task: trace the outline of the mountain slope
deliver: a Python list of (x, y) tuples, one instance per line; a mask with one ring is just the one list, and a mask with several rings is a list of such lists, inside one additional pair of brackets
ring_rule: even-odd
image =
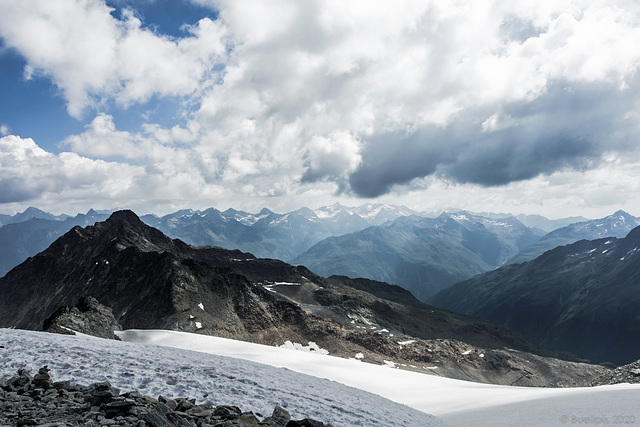
[[(11, 269), (28, 258), (44, 250), (54, 241), (75, 226), (84, 226), (105, 220), (108, 216), (91, 210), (85, 214), (80, 214), (75, 217), (69, 217), (62, 221), (51, 217), (47, 219), (35, 217), (19, 222), (10, 223), (0, 228), (0, 277), (4, 275)], [(49, 213), (41, 216), (50, 216)], [(29, 212), (35, 212), (27, 210), (25, 214)]]
[(520, 263), (534, 259), (548, 250), (582, 240), (591, 240), (608, 237), (615, 237), (620, 238), (624, 237), (634, 228), (640, 225), (640, 218), (634, 217), (623, 211), (619, 210), (612, 215), (599, 219), (574, 223), (555, 230), (543, 236), (537, 241), (525, 248), (508, 261), (509, 264), (514, 263)]
[[(422, 304), (402, 289), (381, 283), (337, 277), (322, 279), (303, 267), (294, 267), (279, 260), (257, 259), (251, 254), (214, 247), (197, 248), (169, 238), (156, 229), (143, 224), (132, 211), (115, 212), (108, 220), (84, 228), (76, 227), (54, 242), (48, 249), (24, 262), (0, 279), (0, 327), (39, 329), (55, 314), (74, 312), (60, 308), (74, 306), (81, 298), (92, 297), (112, 311), (115, 320), (125, 328), (160, 328), (214, 335), (272, 345), (282, 345), (287, 341), (309, 345), (311, 340), (333, 354), (348, 357), (360, 356), (363, 360), (380, 364), (390, 359), (425, 370), (435, 365), (438, 374), (481, 381), (534, 385), (581, 384), (595, 368), (529, 354), (537, 349), (513, 331), (483, 320), (453, 313)], [(522, 353), (509, 352), (505, 347), (519, 349)]]
[(410, 291), (419, 299), (424, 300), (438, 291), (470, 276), (495, 268), (503, 263), (517, 252), (538, 238), (534, 231), (526, 227), (514, 218), (491, 219), (463, 212), (452, 214), (443, 214), (436, 218), (425, 218), (416, 216), (399, 218), (392, 222), (347, 235), (325, 239), (294, 260), (294, 264), (303, 264), (319, 275), (344, 275), (350, 277), (363, 277), (396, 284)]
[(640, 227), (634, 229), (623, 239), (610, 238), (591, 241), (584, 240), (549, 251), (532, 261), (506, 266), (461, 282), (429, 299), (430, 304), (485, 318), (517, 330), (542, 347), (558, 351), (568, 351), (595, 361), (611, 361), (619, 365), (640, 359), (640, 317)]

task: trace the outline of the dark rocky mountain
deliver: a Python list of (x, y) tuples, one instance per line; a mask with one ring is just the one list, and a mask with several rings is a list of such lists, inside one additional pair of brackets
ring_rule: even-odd
[[(5, 275), (9, 270), (30, 257), (44, 250), (54, 241), (75, 226), (84, 226), (93, 224), (97, 221), (102, 221), (108, 218), (108, 214), (101, 214), (91, 210), (84, 214), (79, 214), (75, 217), (69, 217), (63, 220), (58, 219), (49, 214), (41, 215), (45, 218), (34, 216), (23, 221), (15, 221), (0, 228), (0, 276)], [(34, 213), (31, 207), (25, 213), (29, 212)]]
[(441, 292), (428, 300), (431, 304), (471, 315), (479, 316), (520, 331), (539, 346), (556, 351), (567, 351), (592, 360), (602, 362), (607, 361), (619, 364), (629, 363), (640, 358), (640, 279), (640, 227), (636, 227), (624, 239), (608, 238), (590, 241), (584, 240), (548, 251), (534, 260), (521, 264), (508, 265), (491, 272), (485, 273), (461, 282)]
[(399, 287), (367, 280), (342, 277), (321, 278), (303, 267), (294, 267), (281, 261), (256, 258), (251, 254), (214, 247), (194, 247), (169, 238), (156, 229), (145, 225), (132, 211), (119, 211), (106, 220), (84, 228), (76, 226), (41, 253), (28, 259), (0, 279), (0, 326), (40, 330), (45, 327), (68, 328), (97, 316), (99, 325), (113, 324), (108, 312), (122, 328), (161, 328), (213, 335), (279, 346), (288, 341), (311, 346), (316, 344), (335, 355), (377, 363), (391, 360), (417, 370), (464, 379), (524, 385), (566, 385), (587, 384), (595, 374), (602, 374), (606, 368), (547, 357), (545, 353), (531, 354), (537, 349), (512, 330), (478, 319), (427, 306)]
[(415, 216), (399, 218), (391, 222), (339, 237), (330, 237), (315, 245), (305, 253), (294, 259), (293, 264), (303, 264), (316, 273), (324, 276), (343, 275), (350, 277), (363, 277), (396, 284), (412, 292), (418, 299), (423, 300), (443, 289), (463, 279), (498, 267), (520, 250), (538, 239), (539, 235), (513, 217), (494, 219), (474, 215), (464, 212), (452, 213), (443, 213), (435, 219)]
[(582, 240), (591, 240), (608, 237), (615, 237), (620, 238), (624, 237), (634, 228), (640, 225), (640, 218), (634, 217), (623, 211), (619, 210), (612, 215), (599, 219), (574, 223), (550, 232), (515, 255), (508, 263), (520, 263), (534, 259), (548, 250)]

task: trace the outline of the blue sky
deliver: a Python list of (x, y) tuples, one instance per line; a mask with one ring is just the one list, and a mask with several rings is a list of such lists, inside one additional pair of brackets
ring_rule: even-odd
[(33, 0), (0, 2), (0, 200), (0, 213), (14, 213), (32, 205), (58, 214), (126, 206), (142, 213), (206, 207), (285, 211), (340, 202), (353, 205), (372, 202), (404, 204), (418, 211), (454, 207), (478, 211), (536, 213), (554, 217), (573, 215), (602, 216), (621, 208), (640, 216), (640, 151), (637, 137), (640, 123), (640, 4), (622, 0), (594, 2), (583, 0), (502, 2), (487, 0), (364, 2), (278, 0), (268, 4), (255, 0)]

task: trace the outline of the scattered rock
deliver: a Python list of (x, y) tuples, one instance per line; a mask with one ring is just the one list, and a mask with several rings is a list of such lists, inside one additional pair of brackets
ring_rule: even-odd
[(137, 391), (132, 391), (122, 394), (108, 382), (95, 383), (89, 386), (71, 384), (69, 381), (52, 382), (48, 367), (44, 366), (32, 378), (28, 370), (20, 369), (16, 376), (0, 381), (0, 426), (9, 425), (21, 426), (42, 425), (130, 426), (141, 427), (198, 427), (205, 426), (228, 427), (325, 427), (323, 423), (312, 419), (292, 420), (290, 414), (278, 405), (274, 410), (272, 415), (261, 421), (253, 412), (244, 412), (236, 406), (222, 405), (215, 407), (209, 404), (197, 405), (195, 399), (179, 398), (172, 399), (162, 396), (157, 399), (142, 395)]
[(591, 385), (595, 386), (600, 385), (626, 383), (640, 383), (640, 360), (627, 365), (621, 366), (611, 370), (605, 374), (600, 376), (593, 381)]

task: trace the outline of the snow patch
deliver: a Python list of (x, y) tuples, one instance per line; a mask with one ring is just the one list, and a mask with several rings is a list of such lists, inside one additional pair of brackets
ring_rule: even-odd
[(195, 325), (197, 329), (202, 329), (203, 327), (201, 322), (197, 322), (196, 320)]
[(277, 347), (279, 348), (283, 348), (296, 350), (301, 351), (314, 352), (318, 354), (327, 355), (329, 354), (328, 350), (321, 348), (313, 341), (309, 341), (308, 345), (306, 346), (299, 343), (293, 343), (288, 340), (283, 344)]
[(204, 311), (205, 310), (203, 304), (200, 302), (198, 305), (199, 308)]
[(414, 343), (416, 341), (414, 340), (409, 340), (405, 341), (399, 341), (398, 344), (402, 346), (403, 346)]

